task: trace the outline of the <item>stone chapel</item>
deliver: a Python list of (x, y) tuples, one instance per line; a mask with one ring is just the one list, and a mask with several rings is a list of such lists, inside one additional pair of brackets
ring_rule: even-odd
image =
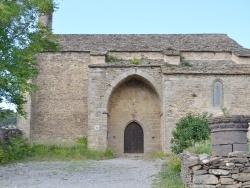
[[(160, 150), (171, 152), (171, 132), (175, 127), (175, 123), (189, 112), (196, 113), (208, 112), (217, 115), (222, 115), (221, 106), (226, 107), (234, 114), (249, 115), (250, 109), (250, 50), (243, 47), (225, 34), (79, 34), (60, 34), (60, 43), (63, 49), (59, 52), (46, 52), (38, 55), (39, 69), (40, 73), (34, 81), (40, 88), (31, 97), (27, 95), (28, 102), (25, 107), (28, 113), (28, 119), (19, 119), (18, 127), (26, 137), (32, 140), (61, 142), (66, 141), (73, 141), (80, 137), (87, 136), (89, 148), (102, 149), (111, 148), (117, 156), (129, 153), (138, 153), (149, 154)], [(39, 21), (51, 27), (52, 16), (42, 15)]]

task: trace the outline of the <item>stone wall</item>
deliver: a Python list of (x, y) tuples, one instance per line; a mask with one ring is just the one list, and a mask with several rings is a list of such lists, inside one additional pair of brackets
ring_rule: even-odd
[(164, 120), (165, 132), (163, 132), (165, 140), (164, 150), (170, 152), (170, 148), (171, 146), (170, 141), (172, 137), (171, 132), (175, 127), (176, 122), (182, 117), (184, 117), (188, 112), (194, 113), (198, 113), (207, 112), (211, 113), (215, 116), (222, 115), (220, 107), (213, 106), (213, 84), (215, 80), (220, 80), (223, 85), (223, 106), (231, 110), (231, 114), (237, 114), (248, 115), (250, 110), (250, 84), (249, 86), (250, 79), (250, 75), (238, 75), (210, 74), (212, 75), (204, 74), (190, 74), (187, 72), (183, 74), (164, 74), (163, 77), (164, 90), (163, 91), (163, 112)]
[(188, 153), (181, 153), (181, 177), (184, 184), (189, 186), (193, 188), (229, 188), (246, 187), (250, 187), (250, 153), (246, 152), (233, 152), (229, 153), (228, 157), (212, 157), (206, 154), (195, 155)]
[(87, 91), (88, 85), (88, 68), (90, 56), (89, 53), (83, 53), (70, 52), (66, 53), (44, 53), (39, 55), (40, 73), (35, 81), (35, 83), (41, 88), (34, 95), (32, 98), (31, 131), (31, 139), (37, 140), (50, 141), (71, 140), (75, 140), (77, 137), (86, 136), (87, 132), (87, 125), (88, 113), (87, 101), (88, 95)]

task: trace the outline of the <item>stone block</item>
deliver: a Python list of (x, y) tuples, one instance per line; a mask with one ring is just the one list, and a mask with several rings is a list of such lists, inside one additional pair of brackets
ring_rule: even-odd
[(207, 170), (196, 170), (198, 171), (194, 171), (194, 175), (198, 175), (196, 176), (206, 174), (208, 173)]
[(221, 184), (224, 185), (232, 185), (234, 181), (232, 178), (221, 178), (220, 181), (221, 179)]
[[(227, 161), (230, 163), (241, 163), (240, 164), (241, 167), (242, 163), (247, 163), (248, 161), (248, 159), (246, 158), (231, 158)], [(236, 165), (237, 164), (235, 164), (235, 165)]]
[(235, 179), (239, 177), (239, 176), (238, 172), (237, 174), (232, 174), (232, 178)]
[(250, 167), (245, 167), (241, 169), (240, 168), (240, 172), (246, 173), (250, 173)]
[(221, 156), (219, 157), (224, 156), (228, 156), (228, 153), (231, 152), (232, 152), (232, 145), (214, 145), (213, 147), (212, 145), (212, 150), (214, 151), (212, 151), (215, 155), (216, 156)]
[(241, 185), (246, 186), (246, 185), (250, 186), (250, 181), (246, 181), (248, 182), (245, 182)]
[(239, 173), (237, 178), (234, 178), (237, 180), (243, 182), (250, 181), (250, 173)]
[[(221, 144), (219, 145), (228, 144), (232, 144), (247, 143), (247, 139), (246, 134), (244, 131), (227, 131), (225, 135), (225, 132), (221, 131), (222, 132), (216, 132), (212, 134), (214, 136), (211, 136), (211, 141), (212, 145)], [(232, 139), (233, 138), (235, 139)]]
[(216, 188), (216, 186), (214, 185), (199, 185), (201, 184), (195, 185), (196, 184), (192, 185), (192, 188)]
[(198, 157), (192, 156), (191, 155), (188, 159), (188, 164), (187, 162), (188, 166), (188, 167), (192, 167), (199, 164)]
[(204, 154), (199, 154), (198, 156), (200, 160), (208, 159), (210, 156), (210, 155), (203, 153)]
[(193, 169), (191, 170), (195, 171), (199, 170), (203, 167), (200, 165), (198, 165), (191, 168)]
[(250, 153), (246, 151), (232, 151), (234, 152), (230, 152), (228, 155), (228, 157), (242, 157), (240, 158), (245, 157), (250, 157)]
[(238, 184), (234, 184), (236, 185), (224, 185), (218, 187), (220, 188), (240, 188), (242, 186)]
[(228, 175), (229, 173), (229, 171), (228, 170), (218, 169), (210, 169), (209, 172), (210, 174), (219, 175)]
[(208, 175), (204, 175), (194, 176), (193, 179), (193, 183), (196, 184), (200, 184), (211, 185), (215, 185), (219, 183), (218, 178), (214, 175), (210, 174)]
[(248, 144), (246, 143), (244, 144), (233, 144), (233, 151), (248, 151)]

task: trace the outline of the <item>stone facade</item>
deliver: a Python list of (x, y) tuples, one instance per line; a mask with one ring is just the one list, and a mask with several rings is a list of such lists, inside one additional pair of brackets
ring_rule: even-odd
[[(217, 79), (223, 84), (223, 106), (231, 109), (233, 114), (247, 115), (250, 110), (250, 50), (242, 47), (226, 35), (216, 34), (198, 34), (196, 35), (60, 35), (60, 42), (62, 46), (62, 51), (57, 53), (47, 52), (38, 55), (38, 60), (40, 67), (40, 73), (34, 82), (41, 88), (31, 98), (27, 107), (29, 120), (20, 120), (18, 125), (27, 137), (33, 140), (48, 141), (72, 141), (79, 137), (88, 136), (89, 147), (103, 150), (109, 147), (114, 150), (116, 154), (124, 154), (124, 131), (127, 125), (132, 122), (138, 123), (144, 131), (144, 154), (152, 153), (158, 150), (170, 151), (171, 132), (175, 127), (175, 123), (188, 112), (199, 113), (206, 111), (218, 116), (222, 113), (219, 107), (213, 106), (213, 84)], [(108, 56), (112, 56), (116, 59), (111, 62), (107, 62)], [(184, 66), (179, 62), (187, 62), (193, 66)]]

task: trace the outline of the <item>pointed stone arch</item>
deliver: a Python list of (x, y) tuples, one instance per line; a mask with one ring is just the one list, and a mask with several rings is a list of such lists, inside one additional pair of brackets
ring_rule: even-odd
[(131, 123), (134, 122), (138, 123), (141, 127), (143, 131), (144, 143), (144, 147), (142, 153), (149, 154), (161, 149), (161, 132), (160, 134), (161, 126), (161, 109), (160, 88), (155, 80), (149, 74), (143, 73), (139, 70), (133, 69), (134, 70), (127, 71), (119, 75), (116, 79), (112, 81), (109, 87), (104, 96), (107, 101), (102, 101), (102, 107), (108, 111), (107, 120), (107, 125), (108, 137), (107, 142), (109, 148), (113, 149), (115, 154), (120, 155), (125, 152), (125, 143), (124, 136), (126, 127)]
[(136, 76), (140, 78), (150, 86), (156, 92), (160, 99), (160, 100), (162, 99), (161, 95), (161, 91), (160, 86), (153, 77), (146, 73), (138, 69), (133, 69), (126, 71), (123, 73), (118, 75), (109, 85), (104, 95), (102, 102), (102, 107), (107, 110), (109, 99), (113, 91), (120, 85), (125, 82), (126, 82), (126, 80), (132, 77), (136, 77)]

